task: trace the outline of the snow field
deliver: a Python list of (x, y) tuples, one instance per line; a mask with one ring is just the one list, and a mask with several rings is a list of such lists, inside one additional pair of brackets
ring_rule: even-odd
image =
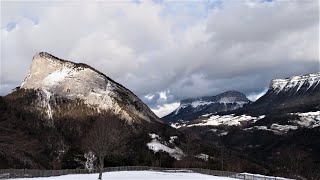
[[(106, 179), (106, 180), (110, 179), (114, 180), (116, 179), (137, 180), (161, 180), (159, 179), (168, 180), (184, 180), (188, 179), (197, 180), (234, 180), (234, 178), (222, 177), (213, 176), (200, 174), (196, 173), (176, 173), (164, 172), (142, 171), (122, 171), (120, 172), (109, 172), (103, 173), (102, 179)], [(19, 179), (20, 180), (95, 180), (98, 178), (98, 174), (74, 174), (70, 175), (58, 176), (53, 177), (31, 178), (19, 178)], [(18, 180), (18, 179), (14, 179), (14, 180)]]

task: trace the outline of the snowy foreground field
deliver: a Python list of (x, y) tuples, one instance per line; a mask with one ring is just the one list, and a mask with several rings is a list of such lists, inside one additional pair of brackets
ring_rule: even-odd
[[(188, 179), (199, 180), (234, 180), (234, 178), (221, 177), (206, 175), (195, 173), (177, 173), (163, 172), (141, 171), (123, 171), (119, 172), (111, 172), (103, 173), (103, 179), (110, 180), (118, 179), (135, 180), (139, 179), (139, 180), (143, 179), (144, 180), (156, 180), (163, 179), (184, 180)], [(51, 177), (41, 178), (20, 178), (18, 179), (21, 180), (76, 180), (95, 180), (98, 178), (98, 174), (75, 174), (73, 175), (68, 175)]]

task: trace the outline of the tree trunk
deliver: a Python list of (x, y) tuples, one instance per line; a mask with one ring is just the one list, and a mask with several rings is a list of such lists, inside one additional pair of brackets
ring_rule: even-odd
[(221, 169), (223, 172), (224, 168), (224, 159), (223, 154), (224, 156), (224, 151), (222, 147), (221, 150)]
[(104, 157), (100, 156), (99, 157), (99, 167), (100, 165), (99, 171), (99, 175), (98, 180), (102, 180), (102, 173), (104, 165)]

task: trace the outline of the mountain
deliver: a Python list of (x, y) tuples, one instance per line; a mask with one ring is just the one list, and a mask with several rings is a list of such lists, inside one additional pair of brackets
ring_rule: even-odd
[[(64, 60), (44, 52), (39, 52), (33, 58), (30, 70), (20, 88), (16, 88), (13, 92), (5, 96), (0, 96), (0, 168), (24, 168), (47, 169), (76, 168), (83, 168), (85, 161), (84, 154), (88, 153), (82, 148), (83, 141), (88, 133), (92, 131), (92, 127), (97, 120), (107, 120), (111, 117), (122, 125), (120, 130), (128, 136), (120, 143), (125, 144), (127, 152), (122, 156), (111, 156), (104, 160), (109, 166), (126, 165), (138, 165), (156, 162), (157, 158), (153, 149), (146, 144), (152, 143), (165, 148), (162, 152), (168, 152), (160, 156), (166, 161), (171, 163), (179, 152), (179, 157), (183, 157), (183, 153), (170, 138), (174, 136), (179, 141), (181, 133), (162, 122), (136, 95), (126, 88), (88, 65)], [(157, 134), (158, 139), (154, 140), (149, 134)], [(162, 150), (158, 148), (157, 152)]]
[(320, 72), (317, 73), (315, 73), (298, 76), (293, 76), (288, 78), (282, 79), (276, 79), (272, 80), (269, 86), (267, 93), (257, 100), (239, 111), (242, 113), (246, 113), (256, 115), (284, 112), (305, 112), (316, 111), (320, 110)]
[(298, 179), (319, 179), (320, 175), (320, 160), (319, 156), (320, 150), (320, 73), (306, 74), (308, 75), (295, 76), (283, 79), (277, 79), (271, 80), (267, 93), (256, 101), (245, 104), (242, 108), (221, 112), (214, 114), (206, 114), (186, 122), (182, 121), (174, 122), (170, 122), (171, 126), (176, 128), (183, 132), (191, 134), (196, 134), (202, 141), (215, 146), (221, 146), (224, 151), (236, 153), (245, 159), (255, 162), (265, 168), (265, 172), (271, 173), (269, 174)]
[[(318, 116), (313, 116), (320, 113), (320, 73), (306, 74), (308, 75), (294, 76), (283, 79), (277, 79), (271, 80), (268, 91), (260, 98), (256, 102), (242, 103), (246, 105), (240, 108), (237, 107), (219, 111), (215, 114), (211, 113), (203, 113), (207, 104), (211, 105), (212, 101), (206, 99), (206, 101), (201, 101), (203, 105), (199, 107), (199, 111), (191, 105), (196, 104), (202, 104), (198, 101), (202, 99), (190, 99), (184, 103), (174, 112), (163, 118), (171, 118), (184, 119), (183, 115), (190, 117), (189, 121), (169, 121), (173, 127), (178, 128), (182, 127), (203, 126), (241, 126), (249, 124), (259, 124), (259, 126), (263, 126), (267, 125), (260, 122), (266, 122), (261, 120), (269, 117), (292, 116), (296, 116), (296, 118), (291, 119), (291, 123), (285, 125), (296, 125), (292, 128), (315, 126), (316, 128), (318, 123)], [(238, 93), (242, 99), (235, 99), (238, 101), (242, 102), (246, 99), (245, 96)], [(275, 127), (279, 125), (280, 121), (278, 123), (275, 117), (272, 121)], [(216, 96), (221, 98), (221, 95), (225, 96), (228, 92)], [(186, 111), (185, 114), (179, 114), (180, 111)], [(291, 127), (286, 127), (282, 129), (286, 131)], [(268, 126), (272, 125), (269, 120)], [(236, 105), (243, 104), (238, 102), (237, 102)], [(216, 103), (222, 100), (217, 101), (215, 98)], [(268, 130), (272, 130), (271, 126)]]
[(55, 100), (52, 96), (57, 96), (73, 100), (74, 99), (78, 99), (83, 100), (84, 103), (94, 108), (98, 111), (109, 110), (120, 116), (124, 119), (131, 123), (143, 121), (147, 121), (149, 122), (156, 121), (161, 122), (155, 114), (135, 95), (132, 92), (95, 69), (85, 64), (79, 64), (60, 59), (44, 52), (40, 52), (33, 57), (32, 63), (30, 71), (20, 87), (23, 89), (30, 89), (39, 90), (40, 95), (43, 100), (43, 105), (48, 115), (48, 118), (53, 118), (55, 115), (55, 111), (50, 106), (50, 102)]
[(162, 119), (168, 122), (177, 122), (178, 120), (183, 121), (188, 121), (204, 115), (207, 116), (214, 113), (233, 110), (237, 109), (250, 102), (245, 95), (237, 91), (226, 91), (226, 92), (219, 94), (215, 96), (206, 96), (202, 97), (185, 99), (180, 102), (180, 106), (175, 110), (171, 113), (164, 117)]

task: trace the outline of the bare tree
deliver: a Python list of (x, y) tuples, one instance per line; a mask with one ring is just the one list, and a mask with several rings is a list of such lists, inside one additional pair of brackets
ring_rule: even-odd
[(84, 142), (84, 147), (85, 149), (93, 152), (97, 157), (99, 161), (99, 175), (98, 180), (102, 180), (102, 175), (104, 164), (104, 158), (109, 154), (121, 154), (122, 150), (125, 145), (124, 138), (125, 140), (125, 132), (124, 130), (125, 126), (125, 122), (114, 115), (110, 113), (107, 113), (102, 116), (96, 119), (91, 129), (86, 136)]

